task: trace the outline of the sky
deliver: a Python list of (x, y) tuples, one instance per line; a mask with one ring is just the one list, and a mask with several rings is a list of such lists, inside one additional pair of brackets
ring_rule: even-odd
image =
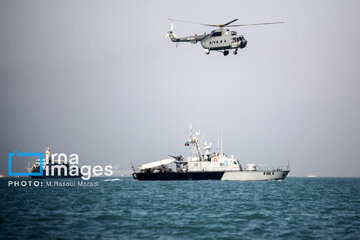
[[(216, 146), (219, 138), (223, 138), (223, 149), (229, 155), (233, 155), (243, 164), (254, 163), (274, 166), (291, 164), (291, 176), (305, 176), (309, 174), (338, 177), (360, 177), (360, 69), (359, 1), (302, 1), (227, 1), (226, 5), (218, 1), (35, 1), (1, 0), (0, 8), (0, 173), (7, 175), (9, 152), (39, 152), (51, 145), (53, 152), (78, 153), (80, 165), (88, 164), (99, 165), (116, 164), (122, 169), (130, 169), (132, 161), (135, 165), (166, 158), (168, 154), (188, 155), (190, 150), (183, 145), (189, 136), (190, 123)], [(234, 28), (249, 44), (236, 55), (230, 54), (226, 57), (215, 51), (206, 56), (200, 44), (182, 43), (177, 47), (164, 36), (170, 28), (169, 18), (212, 24), (225, 23), (238, 17), (237, 24), (284, 21), (285, 24)], [(209, 33), (213, 28), (175, 22), (174, 32), (180, 36)], [(13, 167), (23, 170), (23, 163), (15, 162)]]

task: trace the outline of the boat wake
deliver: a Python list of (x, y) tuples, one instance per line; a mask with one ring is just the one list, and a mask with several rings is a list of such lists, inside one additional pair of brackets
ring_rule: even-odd
[(125, 181), (123, 179), (115, 178), (113, 179), (106, 179), (102, 181)]

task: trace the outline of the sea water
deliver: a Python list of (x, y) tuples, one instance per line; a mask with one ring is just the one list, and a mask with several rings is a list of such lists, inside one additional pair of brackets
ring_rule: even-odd
[(47, 186), (48, 180), (39, 180), (39, 185), (9, 186), (9, 181), (21, 180), (34, 181), (29, 178), (0, 178), (1, 187), (0, 216), (0, 239), (360, 239), (360, 178), (299, 178), (289, 177), (282, 181), (258, 181), (252, 182), (218, 181), (136, 181), (126, 177), (120, 178), (92, 178), (93, 185), (78, 185), (77, 180), (56, 180), (60, 182), (69, 181), (69, 184)]

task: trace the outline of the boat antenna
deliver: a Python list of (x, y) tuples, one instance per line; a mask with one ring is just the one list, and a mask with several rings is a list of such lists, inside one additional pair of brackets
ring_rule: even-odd
[(218, 123), (217, 134), (217, 146), (216, 151), (219, 152), (220, 152), (220, 127)]
[(220, 153), (222, 157), (223, 154), (223, 140), (221, 137), (221, 144)]
[(136, 172), (136, 170), (132, 162), (131, 161), (131, 165), (133, 172)]

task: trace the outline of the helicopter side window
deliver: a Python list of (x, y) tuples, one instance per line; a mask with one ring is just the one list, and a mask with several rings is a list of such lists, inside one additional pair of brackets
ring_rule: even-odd
[(214, 37), (223, 35), (220, 33), (222, 32), (214, 32), (211, 36)]
[(222, 40), (220, 40), (220, 43), (222, 43)]

